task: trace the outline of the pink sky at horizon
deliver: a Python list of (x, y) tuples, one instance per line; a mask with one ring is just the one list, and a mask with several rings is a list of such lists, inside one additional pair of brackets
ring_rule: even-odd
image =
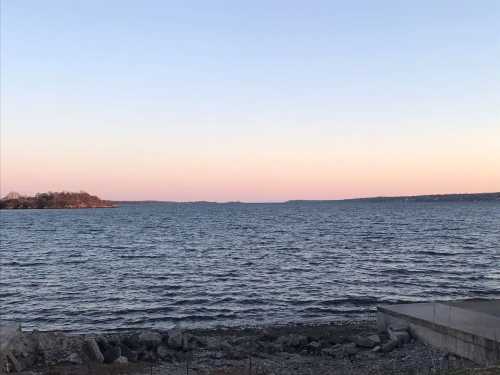
[(255, 202), (284, 201), (294, 199), (337, 199), (354, 197), (487, 192), (500, 191), (500, 154), (498, 147), (500, 132), (493, 129), (480, 134), (464, 132), (449, 136), (412, 135), (341, 137), (326, 136), (322, 138), (309, 134), (277, 138), (237, 137), (222, 146), (215, 138), (188, 139), (180, 137), (174, 140), (154, 139), (143, 135), (106, 137), (97, 142), (90, 137), (70, 138), (61, 145), (60, 139), (20, 138), (9, 137), (9, 142), (1, 146), (1, 195), (14, 191), (25, 194), (48, 191), (86, 191), (106, 199), (119, 200), (216, 201), (242, 201)]

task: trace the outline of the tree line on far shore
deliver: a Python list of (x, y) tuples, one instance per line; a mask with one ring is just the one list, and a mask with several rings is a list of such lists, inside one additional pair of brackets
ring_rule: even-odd
[(34, 196), (23, 196), (17, 193), (10, 193), (0, 200), (0, 209), (46, 209), (69, 208), (90, 208), (113, 207), (112, 202), (101, 200), (99, 197), (91, 195), (85, 192), (47, 192), (45, 193), (39, 193)]

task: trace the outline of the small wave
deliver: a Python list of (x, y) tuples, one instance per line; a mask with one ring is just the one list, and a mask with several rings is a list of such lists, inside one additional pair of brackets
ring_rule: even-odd
[(21, 294), (17, 292), (2, 292), (4, 293), (0, 293), (0, 298), (10, 297), (15, 296), (20, 296)]
[(368, 296), (365, 297), (361, 296), (353, 296), (351, 297), (347, 296), (343, 298), (327, 300), (319, 301), (318, 304), (324, 306), (335, 306), (349, 304), (362, 306), (375, 304), (379, 302), (379, 298)]
[(120, 255), (120, 258), (125, 259), (152, 259), (163, 258), (166, 256), (164, 255)]
[(42, 262), (21, 262), (13, 261), (11, 262), (1, 263), (0, 266), (5, 266), (24, 267), (35, 267), (37, 266), (48, 265), (48, 263)]
[(111, 312), (115, 314), (123, 315), (139, 313), (165, 313), (175, 311), (175, 308), (166, 306), (161, 306), (163, 307), (153, 307), (149, 308), (145, 307), (141, 308), (134, 308), (112, 309)]
[(459, 253), (441, 252), (437, 251), (428, 250), (426, 251), (419, 251), (414, 254), (422, 255), (441, 256), (449, 256), (461, 255), (463, 254)]
[(174, 300), (171, 304), (176, 306), (189, 305), (201, 305), (206, 304), (210, 302), (208, 299), (198, 298), (195, 298), (191, 299), (183, 299), (175, 301)]
[(238, 304), (245, 305), (259, 305), (266, 304), (267, 302), (266, 300), (255, 298), (244, 298), (236, 301), (234, 301)]
[(335, 315), (349, 313), (364, 313), (370, 310), (368, 309), (362, 309), (350, 308), (336, 309), (317, 307), (311, 307), (303, 310), (306, 314), (318, 314), (322, 315), (329, 314)]
[(64, 261), (60, 264), (72, 265), (70, 264), (81, 264), (88, 263), (88, 260), (73, 260), (69, 261)]

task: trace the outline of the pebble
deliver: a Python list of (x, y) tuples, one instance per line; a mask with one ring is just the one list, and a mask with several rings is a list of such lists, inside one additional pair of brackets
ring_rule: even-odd
[(121, 364), (125, 364), (128, 363), (128, 359), (126, 357), (122, 356), (121, 356), (116, 359), (115, 359), (113, 363)]

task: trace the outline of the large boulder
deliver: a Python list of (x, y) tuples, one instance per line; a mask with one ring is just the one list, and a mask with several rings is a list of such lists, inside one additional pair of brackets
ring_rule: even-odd
[(168, 346), (173, 349), (177, 350), (181, 350), (183, 349), (184, 339), (184, 333), (179, 329), (174, 329), (169, 332), (168, 337)]
[[(34, 332), (31, 339), (36, 343), (37, 351), (46, 365), (53, 365), (63, 363), (74, 353), (80, 354), (87, 350), (88, 355), (94, 354), (94, 351), (90, 347), (88, 342), (83, 340), (82, 336), (74, 336), (68, 335), (58, 332)], [(101, 350), (97, 350), (95, 360), (98, 360), (98, 354)], [(93, 342), (98, 349), (97, 343)]]
[(121, 348), (122, 352), (122, 356), (126, 357), (129, 362), (137, 362), (139, 357), (139, 352), (136, 350), (131, 349), (127, 346), (122, 344)]
[(357, 335), (351, 337), (351, 341), (355, 343), (358, 347), (367, 348), (372, 348), (380, 344), (381, 341), (379, 336), (377, 335), (363, 336)]
[(191, 334), (178, 329), (174, 329), (169, 332), (168, 336), (167, 345), (171, 348), (177, 350), (189, 351), (194, 349), (204, 344), (202, 340)]
[(321, 350), (322, 344), (318, 341), (311, 341), (306, 347), (306, 351), (309, 353), (313, 354), (317, 354), (321, 352)]
[(167, 346), (165, 345), (159, 345), (157, 348), (157, 354), (160, 359), (165, 360), (171, 360), (173, 352), (174, 351)]
[(381, 352), (385, 352), (386, 353), (391, 351), (396, 348), (399, 344), (398, 341), (394, 340), (391, 340), (381, 345), (380, 350)]
[(94, 338), (101, 352), (101, 353), (105, 353), (112, 345), (108, 342), (107, 338), (103, 336), (98, 336)]
[(0, 373), (3, 369), (7, 368), (18, 371), (31, 367), (37, 361), (37, 344), (31, 333), (22, 332), (20, 325), (16, 323), (0, 322)]
[(2, 360), (2, 365), (0, 369), (0, 373), (20, 372), (23, 370), (23, 366), (21, 364), (10, 351), (3, 351), (1, 352)]
[(387, 331), (391, 340), (398, 342), (399, 345), (402, 345), (406, 343), (410, 340), (410, 336), (407, 330), (408, 329), (397, 328), (390, 326), (389, 327)]
[(162, 341), (162, 337), (160, 333), (152, 331), (144, 331), (139, 334), (138, 339), (139, 342), (144, 345), (148, 348), (156, 348)]
[(12, 322), (0, 322), (0, 352), (7, 352), (15, 341), (21, 340), (22, 332), (20, 324)]
[(355, 343), (350, 343), (346, 344), (337, 344), (334, 346), (330, 348), (323, 349), (321, 352), (322, 354), (330, 356), (337, 358), (342, 358), (346, 357), (351, 356), (359, 352), (359, 349), (357, 348)]
[(126, 336), (122, 339), (122, 344), (133, 350), (139, 350), (143, 345), (139, 339), (140, 334), (139, 336), (138, 332), (133, 334), (130, 334)]
[(121, 347), (117, 346), (111, 346), (105, 351), (103, 355), (105, 364), (106, 363), (111, 363), (115, 362), (118, 358), (122, 356), (122, 354)]
[(91, 360), (96, 362), (103, 363), (104, 361), (104, 357), (95, 339), (93, 338), (87, 338), (85, 341), (85, 345), (86, 351), (90, 359)]

